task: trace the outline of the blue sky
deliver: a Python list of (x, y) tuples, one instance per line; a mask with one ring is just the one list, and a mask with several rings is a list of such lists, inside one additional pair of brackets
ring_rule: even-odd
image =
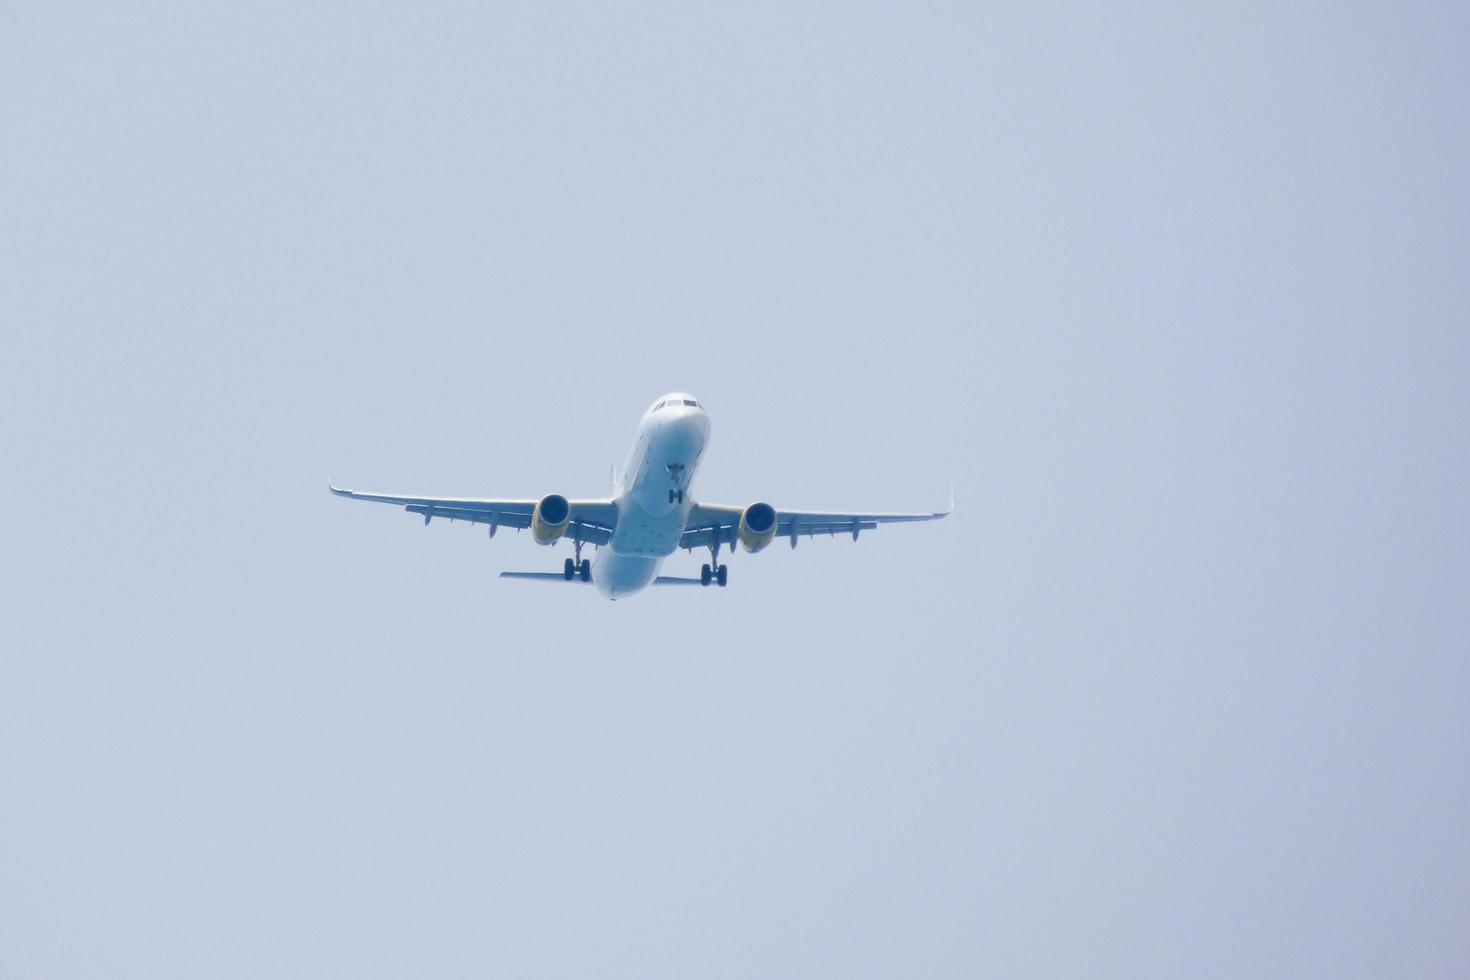
[[(797, 6), (159, 5), (13, 9), (0, 32), (0, 436), (8, 467), (0, 607), (0, 973), (13, 977), (333, 976), (1463, 976), (1467, 965), (1466, 610), (1467, 127), (1464, 10), (1443, 6)], [(625, 603), (495, 578), (501, 569), (558, 568), (565, 551), (330, 498), (325, 483), (441, 495), (600, 495), (651, 399), (675, 388), (695, 392), (715, 422), (696, 497), (794, 507), (930, 509), (958, 486), (951, 520), (733, 557), (725, 591), (649, 593)]]

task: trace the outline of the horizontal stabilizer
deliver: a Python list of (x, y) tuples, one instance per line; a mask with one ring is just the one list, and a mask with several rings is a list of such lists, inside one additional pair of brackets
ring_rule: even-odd
[(540, 580), (553, 580), (579, 584), (591, 584), (583, 583), (579, 576), (569, 580), (560, 572), (505, 571), (500, 573), (501, 578)]

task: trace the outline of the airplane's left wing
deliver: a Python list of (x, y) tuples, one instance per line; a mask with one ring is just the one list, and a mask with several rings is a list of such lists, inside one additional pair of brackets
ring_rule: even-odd
[[(914, 513), (864, 513), (785, 510), (776, 507), (776, 538), (787, 538), (794, 548), (799, 537), (821, 535), (851, 534), (855, 541), (860, 531), (874, 529), (881, 524), (933, 521), (947, 517), (954, 509), (952, 488), (949, 507), (942, 511)], [(743, 507), (714, 504), (694, 504), (678, 547), (689, 549), (710, 547), (715, 541), (730, 545), (735, 543)]]
[[(426, 524), (436, 517), (489, 525), (492, 535), (500, 526), (520, 529), (529, 528), (537, 500), (419, 497), (357, 491), (330, 486), (332, 493), (345, 498), (398, 505), (413, 514), (422, 515)], [(616, 507), (610, 499), (570, 500), (570, 524), (566, 532), (567, 538), (601, 546), (608, 542), (616, 525)]]

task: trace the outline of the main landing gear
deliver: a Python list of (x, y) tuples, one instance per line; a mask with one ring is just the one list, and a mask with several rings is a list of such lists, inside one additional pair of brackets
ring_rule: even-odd
[(574, 541), (575, 557), (566, 559), (564, 563), (563, 574), (564, 579), (568, 581), (578, 578), (583, 582), (589, 582), (591, 574), (590, 565), (590, 560), (581, 559), (582, 541)]
[(719, 542), (717, 539), (711, 546), (711, 563), (702, 565), (700, 579), (702, 586), (709, 586), (713, 581), (722, 587), (726, 586), (728, 578), (728, 565), (718, 564)]

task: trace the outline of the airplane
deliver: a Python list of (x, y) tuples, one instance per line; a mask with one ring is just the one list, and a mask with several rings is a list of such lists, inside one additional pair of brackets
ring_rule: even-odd
[[(855, 542), (860, 532), (887, 523), (920, 522), (945, 518), (953, 509), (953, 486), (947, 510), (922, 513), (849, 513), (779, 510), (763, 500), (742, 506), (697, 503), (688, 492), (709, 440), (712, 423), (698, 400), (688, 393), (674, 392), (659, 398), (643, 415), (624, 468), (613, 473), (613, 497), (597, 499), (571, 499), (556, 493), (529, 500), (401, 496), (329, 487), (333, 494), (351, 499), (393, 504), (422, 517), (426, 526), (435, 517), (488, 525), (490, 538), (502, 527), (530, 529), (533, 540), (548, 547), (567, 537), (574, 543), (574, 557), (566, 559), (561, 572), (502, 571), (502, 578), (592, 583), (610, 601), (628, 597), (651, 585), (728, 585), (728, 566), (718, 562), (722, 545), (734, 552), (738, 543), (748, 554), (761, 551), (779, 537), (787, 538), (794, 549), (802, 535), (849, 533)], [(710, 559), (697, 578), (659, 575), (662, 561), (678, 549), (709, 548)], [(581, 557), (586, 544), (597, 547), (596, 562)]]

